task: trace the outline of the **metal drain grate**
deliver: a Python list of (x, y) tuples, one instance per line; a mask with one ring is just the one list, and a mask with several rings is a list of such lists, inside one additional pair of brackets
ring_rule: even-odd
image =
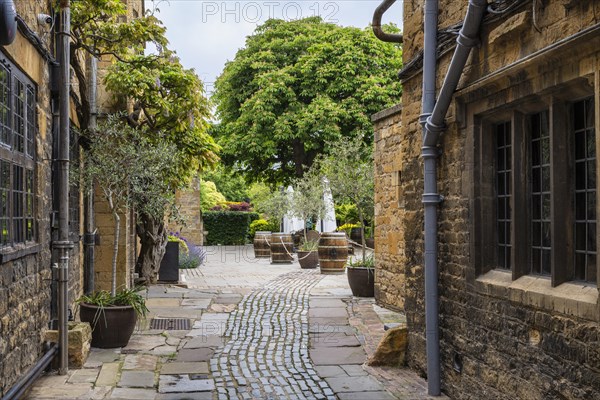
[(190, 330), (190, 320), (186, 318), (152, 318), (150, 325), (150, 329), (173, 330)]

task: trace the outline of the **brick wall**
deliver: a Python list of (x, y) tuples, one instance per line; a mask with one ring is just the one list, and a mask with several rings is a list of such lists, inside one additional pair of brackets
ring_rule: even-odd
[[(468, 62), (447, 117), (448, 129), (441, 138), (438, 173), (439, 193), (445, 197), (439, 208), (438, 234), (439, 244), (440, 343), (442, 368), (442, 390), (454, 399), (499, 399), (600, 398), (600, 349), (598, 288), (566, 284), (554, 289), (544, 280), (526, 276), (516, 281), (502, 274), (478, 275), (473, 232), (476, 176), (476, 146), (474, 128), (476, 117), (518, 102), (523, 109), (540, 94), (548, 93), (559, 98), (573, 82), (583, 80), (593, 86), (597, 104), (600, 84), (598, 33), (585, 40), (575, 41), (564, 49), (552, 50), (557, 42), (596, 24), (600, 15), (598, 2), (564, 1), (542, 2), (534, 22), (531, 2), (494, 22), (487, 22), (482, 29), (482, 45), (474, 50)], [(408, 364), (424, 376), (426, 370), (423, 271), (423, 207), (421, 203), (423, 166), (420, 157), (422, 132), (418, 121), (421, 110), (421, 72), (417, 69), (404, 77), (401, 118), (398, 112), (381, 113), (374, 118), (376, 133), (376, 173), (377, 301), (383, 304), (405, 309), (409, 328)], [(404, 1), (404, 65), (414, 58), (422, 47), (422, 1)], [(440, 1), (439, 30), (463, 20), (468, 2)], [(437, 89), (441, 87), (452, 52), (448, 51), (438, 60)], [(462, 360), (462, 372), (454, 370), (454, 358)], [(600, 121), (596, 104), (596, 128)]]

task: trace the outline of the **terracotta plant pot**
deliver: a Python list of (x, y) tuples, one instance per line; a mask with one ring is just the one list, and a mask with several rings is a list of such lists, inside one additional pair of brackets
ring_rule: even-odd
[(300, 250), (297, 251), (298, 259), (299, 264), (302, 269), (313, 269), (318, 267), (319, 263), (318, 250), (308, 251), (304, 251)]
[(347, 276), (350, 288), (354, 296), (361, 297), (374, 297), (374, 268), (358, 267), (347, 267)]
[(100, 307), (84, 303), (80, 303), (80, 317), (81, 321), (90, 323), (92, 330), (92, 337), (91, 346), (99, 348), (112, 348), (123, 347), (127, 345), (136, 325), (137, 319), (137, 314), (132, 306), (116, 306)]

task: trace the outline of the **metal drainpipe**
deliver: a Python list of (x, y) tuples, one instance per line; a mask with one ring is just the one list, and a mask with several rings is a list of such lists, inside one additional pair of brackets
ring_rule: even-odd
[[(85, 196), (85, 224), (84, 247), (85, 247), (84, 260), (85, 279), (84, 286), (85, 292), (90, 295), (95, 289), (95, 270), (94, 266), (95, 250), (95, 230), (94, 207), (94, 187), (91, 182)], [(89, 92), (90, 114), (89, 126), (90, 130), (95, 130), (97, 126), (97, 58), (90, 54), (88, 69), (89, 75)]]
[[(470, 0), (466, 16), (457, 41), (457, 45), (437, 101), (430, 115), (426, 117), (425, 98), (431, 89), (425, 90), (426, 80), (432, 78), (425, 75), (432, 68), (434, 74), (433, 81), (435, 86), (435, 68), (431, 66), (431, 61), (424, 60), (423, 84), (424, 96), (423, 102), (424, 112), (420, 121), (425, 121), (422, 154), (424, 161), (424, 192), (423, 196), (425, 225), (425, 283), (427, 356), (428, 388), (429, 395), (436, 396), (440, 395), (440, 371), (438, 315), (439, 311), (438, 285), (437, 222), (437, 204), (442, 200), (437, 191), (437, 178), (436, 174), (438, 151), (437, 146), (440, 134), (444, 131), (444, 119), (457, 86), (471, 49), (479, 43), (478, 36), (480, 27), (487, 4), (487, 0)], [(436, 35), (437, 28), (432, 28), (427, 22), (428, 13), (427, 4), (435, 1), (426, 1), (426, 36), (429, 29)], [(435, 50), (430, 49), (431, 45), (425, 37), (425, 57), (430, 50), (435, 54)], [(437, 3), (435, 7), (437, 16)]]
[(58, 352), (58, 344), (52, 344), (48, 350), (32, 368), (10, 389), (6, 392), (2, 400), (11, 400), (20, 399), (43, 371), (48, 367)]
[[(439, 331), (438, 324), (438, 297), (437, 278), (438, 274), (437, 259), (437, 206), (441, 199), (437, 191), (437, 148), (434, 146), (424, 147), (422, 149), (422, 156), (424, 160), (424, 192), (422, 200), (424, 207), (425, 251), (425, 299), (427, 372), (428, 392), (429, 396), (439, 396), (441, 392), (440, 383)], [(422, 88), (422, 113), (420, 117), (420, 122), (423, 127), (423, 138), (426, 134), (425, 123), (430, 116), (435, 105), (437, 57), (438, 0), (426, 0), (424, 11), (424, 50)]]
[(59, 104), (59, 140), (58, 156), (56, 162), (58, 170), (58, 195), (59, 199), (58, 210), (58, 220), (59, 224), (58, 241), (53, 243), (53, 247), (59, 251), (58, 276), (58, 304), (59, 358), (59, 375), (65, 375), (68, 370), (68, 280), (69, 252), (73, 245), (69, 238), (69, 143), (70, 121), (70, 16), (70, 0), (60, 0), (60, 20), (61, 26), (59, 34), (60, 52), (58, 59), (60, 66)]
[(386, 33), (382, 30), (381, 23), (382, 17), (385, 12), (394, 4), (396, 0), (384, 0), (376, 9), (373, 16), (372, 25), (372, 29), (376, 37), (382, 41), (387, 42), (403, 43), (403, 34), (392, 34)]

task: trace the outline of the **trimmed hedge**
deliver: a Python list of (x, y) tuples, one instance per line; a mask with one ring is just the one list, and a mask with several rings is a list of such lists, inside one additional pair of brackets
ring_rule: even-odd
[(249, 227), (251, 222), (259, 218), (259, 214), (254, 212), (209, 211), (203, 212), (204, 229), (208, 232), (206, 239), (206, 245), (233, 245), (246, 244), (249, 232)]

